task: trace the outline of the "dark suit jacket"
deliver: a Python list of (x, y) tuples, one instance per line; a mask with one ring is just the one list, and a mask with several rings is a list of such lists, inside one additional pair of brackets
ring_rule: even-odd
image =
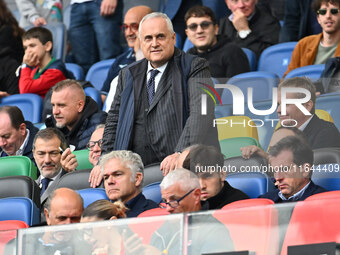
[[(219, 146), (217, 138), (217, 129), (213, 128), (214, 110), (214, 102), (208, 97), (207, 104), (207, 115), (201, 115), (201, 94), (204, 93), (201, 89), (206, 87), (202, 84), (211, 84), (210, 74), (207, 61), (197, 57), (192, 57), (192, 61), (190, 66), (186, 63), (183, 64), (188, 58), (183, 51), (176, 49), (174, 55), (169, 61), (165, 71), (160, 80), (154, 99), (147, 112), (145, 119), (147, 135), (147, 139), (159, 162), (169, 155), (177, 151), (181, 151), (190, 145), (198, 143)], [(135, 117), (136, 106), (138, 106), (142, 96), (142, 89), (146, 81), (147, 60), (143, 59), (128, 66), (120, 72), (116, 93), (110, 110), (107, 118), (103, 138), (102, 153), (107, 153), (114, 149), (119, 150), (129, 149), (131, 147), (133, 122)], [(186, 84), (182, 84), (183, 72), (181, 66), (188, 67), (190, 71), (186, 80)], [(187, 113), (183, 110), (187, 102), (188, 108), (186, 121), (183, 116)], [(186, 94), (182, 86), (187, 86)], [(127, 140), (130, 146), (125, 142), (121, 140)], [(126, 126), (121, 126), (126, 122)]]
[(145, 198), (145, 196), (141, 193), (138, 194), (138, 195), (126, 203), (126, 205), (128, 208), (129, 209), (126, 214), (128, 218), (132, 217), (136, 217), (141, 213), (147, 210), (155, 208), (158, 208), (158, 205), (153, 201)]
[[(308, 187), (305, 191), (302, 196), (298, 201), (302, 201), (306, 199), (308, 197), (312, 195), (324, 192), (328, 191), (327, 190), (315, 184), (311, 181), (311, 182)], [(269, 192), (268, 192), (263, 195), (259, 196), (259, 198), (267, 198), (272, 200), (273, 202), (277, 203), (288, 202), (292, 202), (290, 201), (284, 201), (278, 196), (279, 190), (280, 189), (276, 189), (276, 190)]]
[(305, 133), (312, 148), (312, 149), (332, 147), (340, 147), (340, 135), (338, 130), (334, 124), (330, 122), (322, 120), (315, 115), (314, 115), (310, 122), (308, 124), (303, 131), (303, 133)]

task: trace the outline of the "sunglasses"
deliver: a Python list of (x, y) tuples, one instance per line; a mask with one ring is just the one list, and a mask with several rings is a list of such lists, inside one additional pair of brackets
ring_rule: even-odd
[(139, 26), (139, 24), (135, 23), (133, 23), (129, 25), (125, 24), (121, 25), (121, 26), (120, 28), (124, 31), (129, 28), (134, 32), (138, 30)]
[(203, 22), (199, 24), (193, 23), (187, 26), (188, 29), (194, 32), (197, 30), (198, 26), (199, 26), (204, 30), (208, 28), (211, 24), (213, 24), (212, 22), (204, 21)]
[[(326, 15), (327, 11), (327, 9), (320, 9), (316, 12), (318, 13), (316, 14), (323, 15), (321, 16)], [(336, 8), (331, 8), (330, 11), (331, 14), (334, 15), (338, 14), (340, 10)]]

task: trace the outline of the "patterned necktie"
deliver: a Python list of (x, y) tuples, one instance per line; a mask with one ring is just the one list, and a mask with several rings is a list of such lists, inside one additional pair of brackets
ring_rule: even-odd
[(156, 75), (160, 72), (156, 69), (152, 69), (150, 72), (150, 77), (148, 81), (147, 82), (147, 88), (149, 104), (150, 106), (151, 104), (155, 94), (155, 79)]
[(41, 180), (42, 186), (40, 195), (41, 197), (43, 193), (44, 193), (48, 186), (50, 181), (52, 180), (48, 178), (45, 178)]

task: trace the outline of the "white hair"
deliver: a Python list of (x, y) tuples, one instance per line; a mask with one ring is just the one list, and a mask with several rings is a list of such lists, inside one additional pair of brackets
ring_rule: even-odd
[(144, 166), (141, 158), (137, 153), (133, 153), (132, 151), (123, 150), (113, 151), (109, 153), (102, 156), (100, 160), (100, 166), (102, 174), (104, 173), (104, 167), (109, 160), (114, 159), (119, 159), (126, 167), (130, 169), (131, 173), (131, 182), (134, 182), (137, 172), (143, 173)]
[(184, 191), (188, 191), (192, 189), (200, 188), (200, 184), (197, 175), (186, 169), (182, 168), (178, 168), (174, 170), (169, 172), (163, 179), (160, 185), (161, 189), (165, 190), (166, 189), (175, 184), (180, 184), (180, 186)]
[(171, 35), (175, 34), (174, 33), (173, 25), (171, 21), (167, 15), (163, 13), (159, 12), (155, 12), (148, 14), (145, 16), (144, 16), (139, 25), (139, 37), (141, 40), (141, 29), (142, 25), (146, 20), (154, 18), (161, 18), (165, 19), (166, 22)]

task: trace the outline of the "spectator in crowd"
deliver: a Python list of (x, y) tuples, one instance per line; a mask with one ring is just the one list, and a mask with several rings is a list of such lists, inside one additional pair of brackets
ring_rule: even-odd
[[(219, 146), (217, 138), (217, 129), (212, 127), (212, 121), (214, 117), (214, 106), (212, 100), (207, 100), (207, 115), (201, 115), (200, 100), (203, 83), (211, 83), (209, 70), (206, 60), (186, 54), (175, 48), (175, 35), (173, 31), (171, 22), (165, 14), (155, 12), (145, 16), (139, 25), (139, 35), (143, 53), (146, 58), (123, 69), (119, 76), (118, 85), (114, 101), (109, 112), (104, 131), (103, 139), (102, 152), (106, 153), (113, 150), (130, 149), (140, 155), (145, 165), (160, 161), (163, 173), (175, 168), (178, 152), (193, 143), (207, 143)], [(101, 178), (97, 171), (92, 171), (90, 178), (92, 184), (99, 185)]]
[(340, 48), (338, 45), (340, 38), (340, 0), (314, 0), (312, 4), (312, 10), (316, 13), (318, 22), (322, 28), (322, 32), (320, 34), (308, 36), (300, 40), (293, 51), (290, 62), (284, 76), (285, 77), (290, 71), (299, 67), (316, 64), (325, 64), (329, 58), (340, 56)]
[(122, 27), (126, 41), (128, 45), (129, 49), (117, 57), (115, 61), (111, 66), (105, 81), (101, 90), (108, 93), (111, 88), (111, 83), (114, 78), (118, 75), (120, 70), (124, 67), (136, 61), (136, 52), (140, 49), (138, 35), (138, 30), (139, 24), (143, 17), (153, 11), (147, 6), (139, 5), (141, 6), (136, 6), (129, 9), (125, 15), (124, 20)]
[(19, 155), (26, 156), (33, 160), (32, 146), (34, 138), (39, 129), (34, 126), (31, 122), (25, 121), (23, 115), (21, 111), (18, 107), (14, 106), (2, 106), (0, 109), (0, 135), (1, 139), (0, 144), (1, 150), (0, 155), (1, 157)]
[(51, 22), (62, 22), (62, 11), (63, 7), (62, 4), (62, 0), (52, 0), (54, 1), (44, 0), (40, 1), (36, 0), (15, 0), (20, 13), (20, 26), (24, 28), (30, 26), (41, 26)]
[(91, 97), (85, 96), (84, 90), (78, 82), (74, 80), (65, 80), (56, 84), (52, 89), (51, 103), (52, 105), (53, 116), (46, 118), (45, 122), (47, 127), (57, 127), (63, 132), (69, 145), (74, 145), (76, 150), (85, 149), (88, 142), (94, 130), (97, 125), (105, 122), (106, 117), (106, 113), (100, 110), (96, 102)]
[(313, 160), (313, 151), (306, 141), (294, 136), (289, 136), (282, 139), (269, 150), (269, 164), (273, 169), (276, 182), (279, 188), (260, 196), (262, 198), (266, 198), (270, 199), (276, 203), (302, 201), (314, 194), (325, 192), (325, 189), (315, 184), (311, 181)]
[(41, 203), (43, 206), (48, 197), (53, 191), (56, 187), (58, 181), (67, 171), (63, 170), (60, 162), (61, 156), (60, 147), (64, 150), (66, 149), (67, 145), (64, 135), (57, 129), (53, 128), (47, 128), (39, 131), (36, 135), (33, 142), (33, 155), (38, 169), (40, 173), (40, 175), (36, 182), (41, 189)]
[(160, 8), (160, 12), (164, 13), (168, 16), (171, 21), (173, 25), (174, 31), (176, 32), (176, 36), (178, 36), (181, 43), (179, 45), (180, 49), (186, 38), (185, 28), (186, 26), (185, 22), (184, 17), (187, 11), (192, 7), (198, 5), (202, 5), (202, 1), (200, 0), (178, 0), (166, 1), (162, 0), (161, 3)]
[(221, 209), (223, 206), (232, 202), (249, 198), (246, 194), (241, 191), (230, 186), (226, 180), (226, 173), (223, 169), (224, 163), (224, 155), (213, 146), (195, 145), (190, 148), (184, 161), (182, 167), (191, 171), (197, 175), (199, 179), (201, 191), (201, 200), (203, 204), (206, 203), (209, 209)]
[(119, 200), (123, 202), (129, 210), (126, 212), (127, 217), (135, 217), (146, 210), (158, 207), (158, 205), (154, 202), (145, 198), (141, 191), (143, 176), (143, 169), (144, 167), (141, 159), (139, 155), (130, 151), (113, 151), (103, 156), (100, 161), (100, 166), (104, 179), (104, 184), (107, 196), (110, 200), (115, 201)]
[(0, 98), (13, 94), (19, 93), (19, 89), (18, 84), (19, 78), (15, 74), (16, 69), (21, 63), (24, 52), (21, 38), (24, 32), (18, 25), (17, 21), (8, 8), (4, 0), (0, 0)]
[(120, 54), (121, 50), (120, 41), (120, 27), (122, 18), (123, 6), (123, 0), (104, 0), (99, 2), (92, 0), (77, 0), (75, 1), (71, 1), (71, 19), (68, 34), (72, 49), (72, 55), (74, 58), (75, 62), (84, 68), (85, 73), (87, 72), (91, 65), (101, 60), (113, 58)]
[(322, 32), (320, 25), (317, 20), (315, 12), (311, 9), (311, 5), (314, 0), (302, 0), (298, 1), (292, 0), (286, 0), (285, 7), (284, 24), (280, 32), (280, 37), (279, 41), (282, 42), (297, 41), (309, 35), (318, 34)]
[[(303, 77), (296, 77), (294, 78), (286, 79), (279, 84), (278, 89), (278, 104), (277, 113), (281, 123), (286, 126), (294, 126), (300, 129), (305, 134), (312, 149), (332, 147), (340, 147), (340, 134), (334, 123), (322, 120), (315, 114), (315, 106), (316, 98), (315, 94), (316, 90), (314, 84), (309, 78)], [(282, 88), (303, 88), (309, 91), (311, 96), (310, 100), (302, 105), (308, 111), (309, 111), (311, 115), (306, 115), (294, 104), (286, 104), (286, 114), (283, 116), (281, 105), (281, 92)], [(286, 99), (297, 99), (305, 97), (305, 95), (301, 93), (293, 93), (291, 92), (286, 94)]]
[(20, 72), (19, 87), (20, 93), (34, 93), (44, 98), (49, 89), (58, 82), (69, 78), (73, 78), (73, 75), (68, 72), (62, 60), (56, 60), (51, 54), (53, 46), (52, 35), (48, 29), (41, 27), (33, 27), (23, 34), (23, 43), (25, 51), (25, 54), (23, 58)]
[(189, 11), (185, 14), (186, 32), (189, 40), (193, 43), (194, 47), (188, 50), (189, 54), (197, 55), (208, 60), (212, 77), (217, 78), (223, 78), (224, 83), (228, 78), (241, 73), (250, 71), (249, 64), (247, 57), (241, 48), (235, 44), (225, 35), (217, 35), (218, 31), (218, 27), (215, 15), (209, 7), (203, 6), (195, 6), (187, 10)]
[[(50, 254), (87, 254), (85, 245), (79, 245), (79, 240), (74, 237), (73, 233), (70, 229), (67, 231), (46, 231), (42, 234), (42, 233), (27, 235), (25, 242), (23, 242), (23, 254), (35, 254), (39, 255)], [(47, 225), (51, 226), (78, 223), (80, 222), (81, 217), (83, 210), (83, 199), (76, 191), (66, 188), (60, 188), (55, 190), (50, 194), (46, 203), (45, 204), (44, 212), (46, 217)]]
[[(201, 191), (198, 177), (192, 172), (188, 170), (179, 168), (172, 171), (164, 177), (160, 185), (163, 201), (160, 206), (167, 208), (165, 209), (171, 213), (196, 212), (201, 210)], [(233, 244), (228, 231), (223, 224), (210, 215), (206, 215), (196, 216), (194, 215), (189, 218), (190, 224), (188, 232), (188, 243), (192, 244), (188, 246), (188, 254), (199, 254), (219, 252), (224, 252), (233, 250)], [(162, 225), (152, 236), (150, 244), (162, 251), (167, 251), (168, 254), (180, 254), (179, 247), (176, 243), (179, 242), (178, 225), (170, 221)], [(166, 245), (171, 243), (175, 245)], [(174, 242), (169, 241), (174, 239)]]
[[(85, 146), (88, 148), (89, 152), (89, 162), (90, 162), (92, 166), (96, 166), (98, 162), (101, 155), (101, 148), (104, 129), (105, 125), (103, 124), (99, 124), (96, 128), (94, 132), (93, 132), (89, 141), (87, 145)], [(61, 157), (61, 164), (63, 168), (64, 169), (68, 172), (76, 170), (77, 165), (78, 167), (78, 162), (75, 154), (72, 154), (71, 148), (67, 148), (63, 153)]]
[(278, 43), (280, 27), (279, 21), (276, 19), (269, 13), (260, 8), (256, 8), (257, 0), (251, 0), (247, 1), (241, 0), (225, 0), (228, 7), (233, 13), (229, 16), (221, 19), (219, 25), (219, 33), (229, 36), (232, 41), (241, 47), (251, 49), (256, 54), (258, 59), (264, 49), (277, 43)]

